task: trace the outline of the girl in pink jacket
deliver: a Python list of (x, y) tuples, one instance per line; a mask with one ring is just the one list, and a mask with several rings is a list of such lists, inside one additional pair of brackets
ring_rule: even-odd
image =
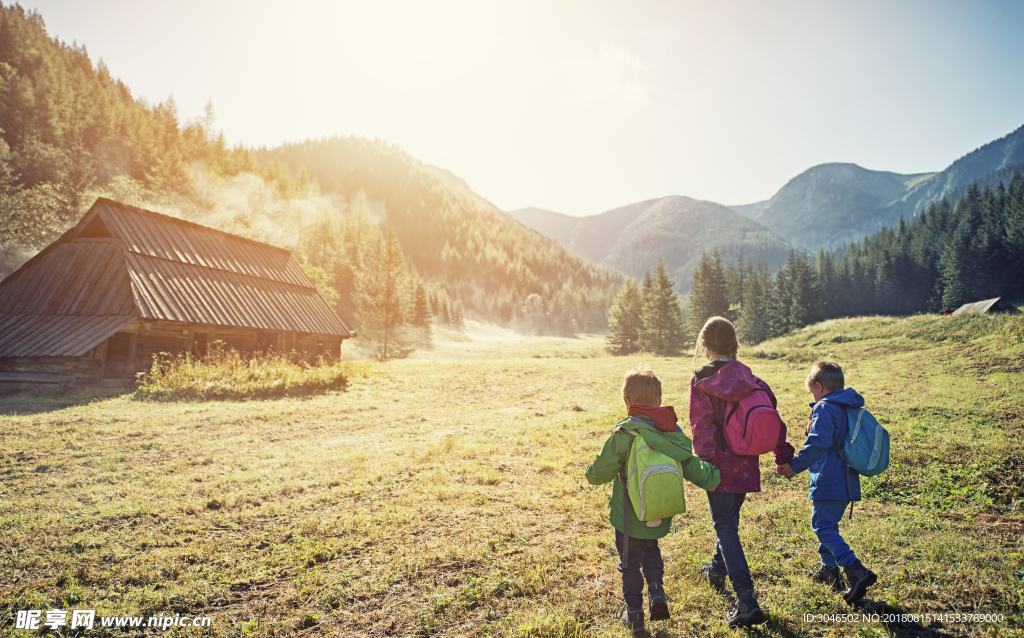
[[(726, 620), (730, 626), (747, 626), (762, 623), (765, 619), (754, 594), (752, 581), (738, 533), (740, 509), (747, 493), (761, 492), (759, 457), (734, 455), (725, 443), (722, 429), (729, 407), (748, 396), (755, 388), (768, 392), (773, 408), (778, 402), (767, 384), (752, 374), (750, 368), (736, 360), (738, 345), (735, 328), (732, 323), (721, 317), (713, 317), (706, 322), (697, 339), (695, 357), (702, 351), (710, 362), (695, 373), (691, 382), (689, 414), (692, 433), (693, 451), (703, 460), (718, 468), (721, 474), (721, 484), (708, 492), (709, 504), (717, 538), (714, 554), (710, 562), (701, 566), (701, 575), (715, 590), (724, 591), (726, 576), (730, 580), (736, 595), (736, 601)], [(786, 429), (784, 424), (774, 451), (776, 464), (784, 464), (793, 458), (794, 448), (786, 440)]]

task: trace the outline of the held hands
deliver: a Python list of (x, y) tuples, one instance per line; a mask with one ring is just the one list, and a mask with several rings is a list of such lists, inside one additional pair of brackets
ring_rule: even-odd
[(796, 476), (796, 472), (793, 471), (788, 463), (780, 465), (777, 465), (776, 471), (777, 475), (783, 476), (787, 479), (791, 479)]

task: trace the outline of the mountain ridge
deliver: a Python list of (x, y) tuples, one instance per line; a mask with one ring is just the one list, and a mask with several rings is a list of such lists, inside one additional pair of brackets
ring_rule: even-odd
[(944, 197), (952, 197), (973, 182), (1010, 167), (1024, 164), (1024, 125), (1000, 138), (987, 143), (957, 159), (940, 172), (906, 174), (868, 169), (852, 163), (833, 162), (813, 166), (791, 179), (770, 199), (750, 204), (729, 206), (736, 212), (760, 222), (790, 241), (813, 251), (820, 246), (830, 249), (856, 242), (886, 227), (895, 227), (901, 217), (910, 219)]
[(688, 293), (692, 285), (692, 275), (704, 251), (718, 249), (726, 260), (734, 260), (741, 255), (750, 262), (765, 261), (771, 269), (781, 264), (797, 247), (763, 226), (718, 203), (675, 195), (642, 201), (591, 216), (575, 217), (534, 208), (509, 211), (512, 216), (592, 262), (615, 269), (639, 280), (663, 259), (679, 293)]

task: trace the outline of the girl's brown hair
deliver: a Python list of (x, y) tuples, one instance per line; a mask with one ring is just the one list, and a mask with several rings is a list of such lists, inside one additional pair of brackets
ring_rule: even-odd
[(738, 349), (738, 342), (735, 327), (729, 320), (719, 316), (715, 316), (708, 319), (701, 330), (696, 341), (694, 356), (694, 366), (702, 349), (706, 354), (708, 350), (735, 360)]

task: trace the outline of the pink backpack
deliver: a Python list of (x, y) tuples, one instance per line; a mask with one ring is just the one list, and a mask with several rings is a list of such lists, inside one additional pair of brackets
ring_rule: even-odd
[(744, 456), (757, 456), (773, 451), (777, 446), (783, 425), (780, 415), (772, 405), (768, 393), (762, 388), (755, 388), (749, 396), (732, 405), (725, 420), (723, 431), (726, 444), (734, 454)]

